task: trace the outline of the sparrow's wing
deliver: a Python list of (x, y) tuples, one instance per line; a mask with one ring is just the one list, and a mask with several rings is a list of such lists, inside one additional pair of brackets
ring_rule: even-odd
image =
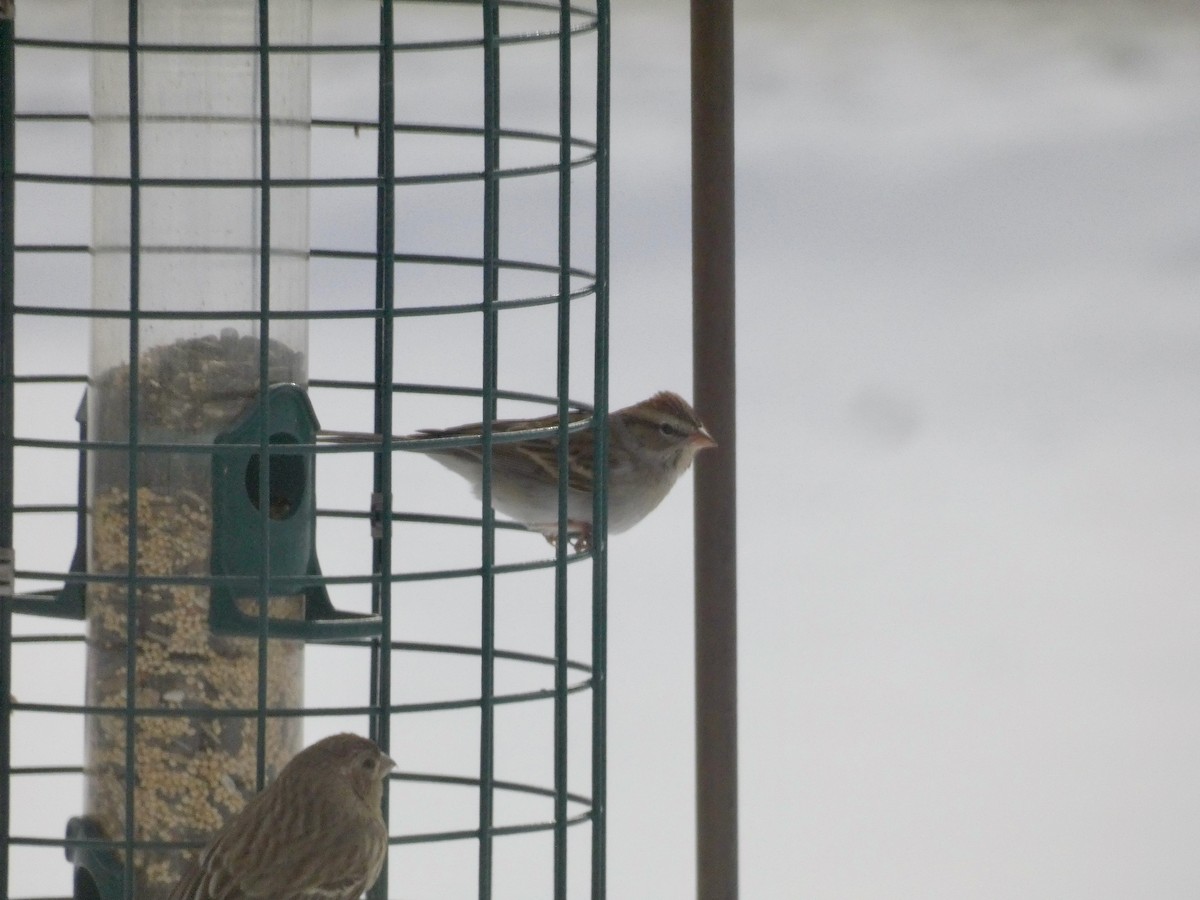
[(278, 782), (254, 798), (244, 811), (230, 822), (202, 857), (197, 867), (173, 892), (170, 900), (279, 900), (283, 898), (310, 898), (314, 900), (356, 900), (367, 887), (370, 845), (361, 832), (358, 822), (346, 822), (336, 806), (305, 799), (302, 810), (285, 808), (289, 799), (276, 789)]
[[(558, 455), (559, 440), (555, 436), (493, 445), (493, 472), (516, 479), (524, 479), (551, 485), (557, 485)], [(591, 465), (593, 438), (590, 430), (573, 433), (569, 439), (568, 462), (569, 468), (568, 485), (573, 490), (586, 492), (592, 488), (592, 469)], [(498, 420), (493, 425), (494, 433), (500, 433), (556, 426), (559, 420), (556, 415), (529, 420)], [(483, 454), (480, 444), (428, 451), (432, 455), (448, 456), (482, 466)], [(481, 433), (481, 424), (475, 423), (444, 429), (422, 429), (419, 434), (426, 437), (478, 437)], [(584, 413), (575, 413), (568, 418), (571, 423), (586, 417)]]
[[(493, 432), (500, 433), (552, 427), (558, 424), (558, 415), (550, 415), (532, 419), (503, 419), (494, 421), (492, 425)], [(421, 429), (416, 433), (424, 437), (479, 437), (482, 433), (482, 423), (472, 423), (453, 427)], [(585, 413), (576, 412), (568, 415), (568, 422), (573, 423), (587, 417)]]

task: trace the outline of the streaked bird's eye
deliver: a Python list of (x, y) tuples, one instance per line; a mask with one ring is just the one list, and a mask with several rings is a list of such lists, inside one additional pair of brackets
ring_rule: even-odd
[(670, 422), (662, 422), (659, 427), (660, 432), (665, 436), (672, 437), (681, 435), (680, 434), (679, 430), (674, 427)]

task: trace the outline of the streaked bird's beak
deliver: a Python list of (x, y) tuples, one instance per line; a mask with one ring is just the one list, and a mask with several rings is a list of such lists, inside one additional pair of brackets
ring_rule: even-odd
[(702, 427), (689, 440), (698, 451), (707, 448), (714, 448), (718, 446), (717, 442), (706, 429)]

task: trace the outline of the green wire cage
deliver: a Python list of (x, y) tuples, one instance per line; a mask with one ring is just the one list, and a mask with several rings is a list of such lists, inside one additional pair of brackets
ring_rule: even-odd
[[(567, 542), (566, 475), (562, 476), (556, 544), (493, 516), (489, 466), (478, 499), (420, 452), (463, 443), (465, 438), (410, 439), (418, 428), (514, 416), (557, 416), (556, 436), (604, 421), (607, 405), (608, 8), (604, 0), (588, 6), (539, 0), (0, 0), (0, 892), (4, 897), (165, 898), (197, 849), (304, 745), (343, 729), (373, 737), (398, 763), (383, 801), (392, 849), (372, 897), (605, 897), (605, 430), (600, 428), (592, 544), (581, 551)], [(482, 452), (531, 432), (497, 433), (483, 425)]]

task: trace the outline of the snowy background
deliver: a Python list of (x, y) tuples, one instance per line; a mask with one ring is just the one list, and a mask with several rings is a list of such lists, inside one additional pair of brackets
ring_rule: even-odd
[[(739, 1), (737, 42), (742, 896), (750, 898), (1185, 898), (1200, 895), (1200, 715), (1200, 10), (1191, 2)], [(610, 544), (609, 897), (676, 899), (694, 895), (689, 484), (637, 529)], [(688, 25), (683, 3), (643, 2), (614, 9), (611, 395), (616, 406), (690, 383)], [(23, 364), (40, 371), (82, 366), (83, 334), (28, 345)], [(18, 660), (18, 697), (62, 684), (78, 691), (79, 671)], [(400, 897), (461, 900), (474, 876), (432, 887), (402, 877)], [(413, 471), (460, 504), (441, 511), (471, 513), (470, 494), (428, 465)], [(546, 880), (507, 872), (512, 898), (545, 896)], [(56, 873), (41, 892), (64, 891), (61, 856), (27, 854)], [(25, 81), (31, 108), (47, 105), (49, 73)], [(416, 409), (411, 427), (470, 416), (463, 406), (426, 421)], [(56, 430), (69, 437), (76, 393)], [(67, 227), (87, 240), (86, 210)], [(52, 837), (63, 818), (56, 808), (45, 827)], [(21, 556), (32, 568), (45, 539)], [(429, 230), (457, 231), (430, 216)], [(477, 222), (462, 241), (477, 248)]]
[[(742, 887), (746, 898), (1189, 897), (1200, 891), (1190, 849), (1200, 837), (1200, 405), (1200, 9), (1188, 3), (743, 3), (738, 4), (738, 220)], [(687, 668), (662, 666), (650, 691), (639, 660), (688, 657), (687, 593), (664, 579), (661, 604), (621, 604), (664, 548), (685, 537), (683, 496), (613, 550), (611, 778), (635, 788), (636, 806), (614, 794), (609, 829), (615, 896), (688, 897), (690, 860)], [(662, 383), (686, 383), (686, 370), (637, 337), (669, 330), (686, 319), (686, 30), (676, 6), (634, 22), (619, 14), (615, 41), (614, 394), (648, 370)]]

